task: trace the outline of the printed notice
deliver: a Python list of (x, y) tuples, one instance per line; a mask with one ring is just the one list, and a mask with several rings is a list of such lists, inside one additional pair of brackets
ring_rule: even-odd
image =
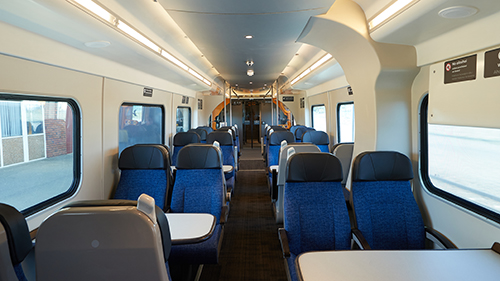
[(477, 71), (476, 69), (477, 61), (477, 55), (474, 55), (462, 58), (451, 61), (445, 62), (444, 66), (445, 70), (445, 75), (444, 80), (445, 84), (453, 83), (471, 80), (475, 80)]
[(484, 78), (488, 78), (498, 76), (500, 76), (500, 49), (496, 49), (486, 52), (485, 55)]

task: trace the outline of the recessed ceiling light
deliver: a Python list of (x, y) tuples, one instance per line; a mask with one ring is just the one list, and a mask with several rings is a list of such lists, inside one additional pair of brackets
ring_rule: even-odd
[(254, 70), (250, 69), (248, 70), (247, 71), (247, 75), (249, 76), (253, 76), (254, 74)]
[(108, 41), (91, 41), (93, 42), (88, 42), (84, 43), (85, 45), (86, 46), (92, 48), (104, 48), (109, 46), (112, 44)]
[(254, 83), (252, 82), (251, 80), (249, 83), (250, 85)]
[(477, 13), (478, 9), (474, 7), (462, 6), (455, 6), (453, 7), (449, 7), (442, 10), (438, 13), (441, 17), (449, 19), (453, 19), (464, 18), (471, 16)]
[(246, 35), (245, 38), (247, 39), (251, 39), (254, 37), (251, 35)]

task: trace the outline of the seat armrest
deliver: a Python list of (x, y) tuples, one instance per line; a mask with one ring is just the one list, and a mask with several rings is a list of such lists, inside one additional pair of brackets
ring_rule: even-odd
[(457, 249), (456, 245), (455, 245), (445, 236), (441, 233), (433, 229), (426, 226), (425, 228), (426, 234), (426, 239), (430, 240), (431, 241), (436, 245), (442, 249)]
[(353, 242), (357, 244), (361, 250), (371, 250), (371, 248), (369, 244), (359, 229), (355, 228), (352, 228), (351, 230), (352, 238)]
[(290, 253), (288, 241), (287, 234), (286, 230), (283, 228), (279, 228), (278, 230), (279, 238), (281, 245), (283, 256), (285, 258), (286, 258), (290, 257)]
[(218, 222), (222, 225), (225, 224), (226, 220), (227, 222), (228, 212), (228, 206), (226, 205), (224, 206), (222, 206), (221, 211), (220, 222)]

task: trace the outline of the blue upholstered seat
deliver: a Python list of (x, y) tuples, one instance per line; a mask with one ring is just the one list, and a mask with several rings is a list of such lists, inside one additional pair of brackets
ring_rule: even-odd
[(340, 161), (334, 156), (328, 153), (311, 153), (305, 152), (294, 154), (288, 158), (284, 199), (284, 229), (280, 229), (280, 235), (287, 267), (289, 279), (298, 281), (294, 260), (299, 254), (310, 251), (333, 250), (350, 250), (351, 228), (348, 213), (341, 186), (342, 172)]
[(295, 138), (295, 142), (302, 142), (302, 138), (303, 134), (307, 131), (314, 130), (315, 129), (307, 127), (303, 126), (303, 127), (301, 126), (296, 129), (294, 133)]
[(307, 130), (303, 135), (302, 138), (302, 142), (312, 143), (316, 145), (321, 151), (322, 152), (328, 153), (330, 152), (329, 143), (329, 137), (327, 133), (322, 131)]
[(206, 138), (208, 134), (207, 130), (203, 128), (195, 128), (197, 129), (192, 129), (188, 130), (189, 133), (193, 132), (198, 134), (200, 137), (200, 143), (206, 143)]
[(378, 151), (374, 152), (365, 152), (358, 155), (353, 162), (351, 197), (354, 211), (356, 226), (363, 235), (372, 249), (390, 250), (409, 249), (425, 249), (426, 230), (441, 242), (442, 246), (447, 247), (454, 246), (443, 236), (438, 236), (429, 229), (425, 229), (421, 214), (413, 195), (410, 181), (413, 177), (412, 165), (410, 159), (401, 153), (389, 151)]
[(9, 253), (0, 253), (4, 257), (10, 257), (9, 260), (0, 259), (0, 269), (3, 273), (1, 275), (9, 280), (15, 280), (16, 276), (19, 281), (26, 281), (27, 279), (21, 265), (22, 262), (32, 249), (32, 243), (28, 227), (24, 216), (12, 206), (0, 203), (0, 235), (0, 245), (2, 250), (6, 249)]
[(224, 177), (222, 167), (222, 161), (220, 157), (220, 150), (214, 146), (209, 144), (190, 144), (180, 150), (178, 159), (176, 179), (173, 190), (171, 207), (171, 211), (175, 213), (209, 213), (215, 216), (218, 221), (213, 234), (208, 240), (196, 244), (176, 245), (172, 246), (171, 259), (172, 263), (206, 264), (214, 264), (218, 263), (218, 257), (223, 235), (223, 229), (222, 225), (226, 217)]
[(172, 187), (172, 177), (170, 167), (170, 158), (168, 149), (164, 145), (146, 144), (138, 144), (125, 149), (120, 156), (118, 165), (121, 171), (120, 179), (116, 188), (115, 194), (111, 197), (114, 199), (136, 200), (143, 193), (147, 194), (155, 199), (156, 204), (164, 210), (168, 209), (170, 202)]
[(269, 185), (270, 189), (273, 189), (273, 176), (271, 170), (270, 172), (270, 167), (274, 165), (279, 165), (279, 159), (281, 144), (284, 140), (290, 143), (294, 142), (294, 138), (292, 133), (288, 131), (284, 130), (279, 130), (271, 133), (269, 137), (267, 156), (268, 180)]
[(201, 139), (199, 135), (197, 133), (193, 132), (179, 132), (174, 135), (173, 144), (173, 151), (171, 159), (172, 159), (172, 166), (176, 166), (178, 156), (178, 152), (185, 146), (192, 143), (201, 143)]
[(210, 133), (207, 137), (207, 144), (213, 144), (215, 140), (219, 143), (222, 154), (223, 160), (223, 165), (229, 165), (233, 167), (232, 173), (225, 173), (226, 184), (228, 191), (232, 192), (234, 188), (236, 168), (235, 152), (233, 144), (233, 137), (229, 131), (222, 130), (218, 130)]

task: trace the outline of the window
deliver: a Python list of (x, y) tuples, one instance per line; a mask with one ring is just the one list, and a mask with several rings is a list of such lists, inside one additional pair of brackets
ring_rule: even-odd
[(0, 93), (0, 202), (14, 206), (25, 215), (29, 215), (72, 195), (76, 190), (80, 180), (80, 116), (77, 104), (73, 100), (67, 99), (30, 97)]
[(347, 103), (339, 103), (337, 107), (337, 129), (338, 141), (339, 143), (350, 142), (354, 142), (354, 130), (355, 126), (354, 105), (352, 101)]
[(421, 172), (423, 181), (428, 190), (446, 199), (496, 221), (500, 223), (500, 176), (498, 169), (500, 154), (500, 129), (434, 124), (428, 124), (427, 120), (428, 108), (428, 98), (426, 95), (421, 106)]
[(162, 106), (158, 105), (130, 104), (124, 104), (120, 107), (119, 118), (119, 154), (126, 148), (138, 144), (164, 144), (163, 140), (164, 118), (164, 111)]
[(320, 131), (326, 132), (326, 109), (325, 105), (313, 105), (311, 109), (312, 113), (312, 125), (315, 130)]
[(177, 107), (176, 114), (176, 132), (187, 132), (190, 128), (191, 130), (191, 108), (189, 107)]

